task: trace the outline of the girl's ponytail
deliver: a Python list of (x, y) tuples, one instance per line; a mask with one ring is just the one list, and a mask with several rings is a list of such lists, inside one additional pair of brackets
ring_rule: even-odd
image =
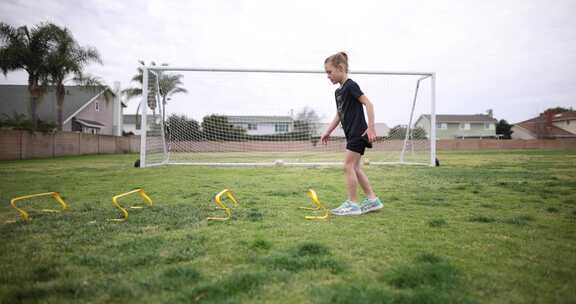
[(342, 68), (347, 74), (348, 70), (348, 56), (345, 52), (341, 51), (343, 52), (339, 52), (336, 54), (332, 55), (327, 58), (326, 59), (324, 64), (329, 63), (338, 68)]

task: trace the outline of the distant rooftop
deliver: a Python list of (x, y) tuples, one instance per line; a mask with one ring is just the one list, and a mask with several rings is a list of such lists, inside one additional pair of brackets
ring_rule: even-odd
[[(12, 117), (16, 114), (23, 114), (28, 117), (30, 114), (30, 95), (26, 85), (0, 85), (0, 113)], [(63, 105), (63, 114), (64, 120), (66, 120), (88, 102), (104, 91), (95, 87), (94, 89), (77, 86), (66, 86), (65, 89), (66, 90), (65, 101)], [(48, 87), (46, 93), (41, 99), (37, 107), (37, 112), (38, 118), (44, 121), (57, 121), (57, 107), (56, 96), (54, 87)]]
[(228, 120), (229, 122), (234, 123), (254, 123), (275, 122), (273, 123), (280, 122), (285, 122), (290, 123), (295, 120), (290, 116), (276, 116), (254, 115), (224, 115)]
[[(463, 122), (471, 122), (471, 123), (475, 122), (479, 123), (492, 122), (496, 123), (497, 119), (485, 114), (473, 114), (469, 115), (459, 114), (436, 114), (436, 123)], [(430, 115), (426, 114), (421, 116), (430, 119)]]

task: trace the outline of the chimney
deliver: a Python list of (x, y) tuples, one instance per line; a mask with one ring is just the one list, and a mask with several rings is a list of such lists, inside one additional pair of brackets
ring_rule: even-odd
[(556, 111), (548, 110), (544, 112), (544, 116), (545, 122), (547, 127), (552, 126), (552, 122), (556, 113), (557, 113)]
[(488, 109), (487, 111), (487, 115), (491, 118), (493, 118), (493, 109)]
[(553, 112), (550, 112), (546, 113), (545, 122), (546, 120), (546, 126), (550, 126), (552, 125), (552, 121), (554, 114)]
[(549, 136), (549, 130), (552, 125), (553, 118), (556, 113), (556, 111), (552, 110), (547, 110), (540, 114), (540, 117), (538, 125), (538, 138), (548, 138)]

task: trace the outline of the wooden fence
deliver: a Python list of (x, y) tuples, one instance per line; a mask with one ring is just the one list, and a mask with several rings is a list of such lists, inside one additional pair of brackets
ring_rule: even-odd
[[(71, 155), (104, 154), (132, 153), (139, 152), (140, 144), (140, 136), (124, 136), (96, 135), (73, 132), (35, 133), (26, 131), (8, 130), (0, 130), (0, 160), (16, 160), (36, 158), (46, 158)], [(437, 151), (443, 151), (528, 149), (576, 149), (576, 138), (565, 138), (567, 139), (509, 140), (483, 139), (454, 139), (437, 141)], [(291, 147), (297, 148), (307, 146), (301, 142), (261, 142), (247, 143), (221, 142), (198, 142), (193, 145), (200, 151), (206, 152), (219, 151), (234, 151), (240, 147), (244, 149), (254, 146), (259, 146), (256, 150), (269, 151), (262, 147), (267, 147), (272, 151), (278, 151), (279, 147), (292, 151)], [(400, 149), (402, 144), (401, 140), (382, 142), (375, 143), (374, 148), (378, 150)], [(344, 142), (334, 141), (327, 147), (323, 147), (323, 150), (343, 151), (345, 146)], [(427, 144), (422, 142), (418, 144), (422, 148)], [(178, 144), (174, 144), (173, 149), (178, 150)]]

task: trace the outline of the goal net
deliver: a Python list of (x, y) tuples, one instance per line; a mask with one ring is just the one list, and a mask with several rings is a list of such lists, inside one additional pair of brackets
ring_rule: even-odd
[[(342, 163), (346, 146), (345, 136), (340, 124), (332, 133), (327, 144), (320, 143), (320, 136), (336, 114), (334, 91), (338, 86), (330, 83), (323, 71), (305, 70), (273, 70), (206, 68), (181, 68), (165, 66), (144, 67), (143, 96), (141, 104), (141, 136), (140, 166), (145, 167), (166, 164), (213, 165), (241, 166), (245, 165), (262, 166), (277, 165), (333, 165)], [(435, 165), (435, 122), (435, 77), (433, 73), (408, 73), (394, 72), (352, 71), (348, 76), (358, 83), (364, 93), (374, 105), (377, 138), (366, 151), (363, 159), (365, 164), (402, 164)], [(185, 89), (187, 93), (179, 93), (175, 88)], [(171, 83), (174, 78), (180, 79), (177, 84)]]

